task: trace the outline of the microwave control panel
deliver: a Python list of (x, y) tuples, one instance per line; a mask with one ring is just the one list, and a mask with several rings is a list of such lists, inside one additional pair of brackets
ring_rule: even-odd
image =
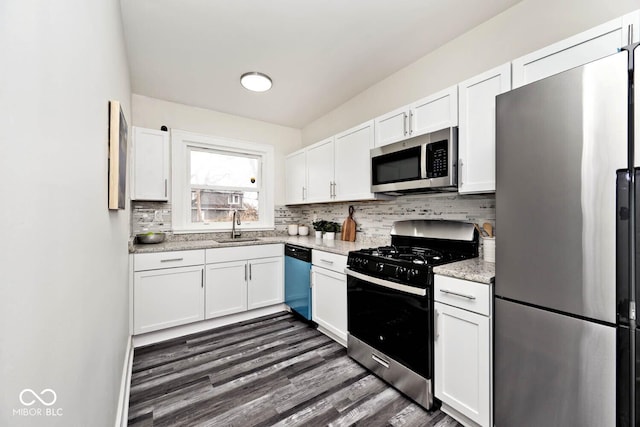
[(427, 163), (426, 161), (427, 178), (434, 178), (447, 177), (449, 173), (448, 168), (448, 140), (443, 140), (428, 144), (426, 148), (426, 153)]

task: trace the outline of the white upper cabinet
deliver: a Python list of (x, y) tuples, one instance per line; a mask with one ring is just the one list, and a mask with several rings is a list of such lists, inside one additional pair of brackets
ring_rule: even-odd
[(458, 99), (457, 86), (453, 86), (415, 102), (411, 106), (409, 117), (409, 136), (411, 137), (458, 125)]
[(307, 189), (306, 202), (310, 203), (317, 202), (333, 201), (334, 173), (334, 138), (331, 137), (307, 148)]
[(495, 191), (495, 152), (496, 96), (511, 90), (511, 63), (503, 65), (469, 79), (459, 84), (459, 134), (458, 144), (459, 160), (458, 164), (459, 182), (458, 190), (460, 194), (491, 192)]
[(513, 61), (513, 87), (516, 88), (604, 57), (616, 53), (620, 47), (629, 44), (629, 26), (633, 28), (633, 41), (637, 43), (640, 17), (640, 13), (637, 11), (608, 22), (524, 56)]
[(409, 111), (409, 107), (403, 107), (385, 114), (375, 119), (375, 146), (382, 146), (408, 138), (409, 131), (407, 126)]
[(333, 196), (335, 201), (346, 201), (364, 199), (371, 199), (375, 196), (371, 191), (370, 177), (371, 173), (370, 151), (374, 146), (374, 124), (372, 120), (335, 136), (334, 148), (335, 152), (335, 171)]
[(374, 146), (374, 121), (371, 120), (291, 154), (286, 159), (286, 204), (315, 203), (321, 203), (339, 201), (371, 200), (376, 198), (387, 199), (391, 196), (371, 194), (370, 175), (370, 151)]
[(375, 146), (382, 146), (426, 133), (452, 126), (458, 126), (457, 86), (453, 86), (444, 90), (426, 97), (406, 106), (382, 115), (375, 119)]
[(169, 133), (165, 131), (133, 127), (133, 164), (132, 193), (131, 200), (168, 201), (169, 169)]
[(306, 186), (306, 150), (301, 150), (288, 155), (285, 159), (285, 199), (287, 204), (292, 204), (305, 203), (307, 189)]

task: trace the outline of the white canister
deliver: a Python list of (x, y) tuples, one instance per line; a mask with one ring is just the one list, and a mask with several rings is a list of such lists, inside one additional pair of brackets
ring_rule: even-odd
[(495, 237), (483, 237), (483, 257), (485, 261), (490, 262), (495, 262)]
[(288, 225), (288, 234), (292, 236), (297, 235), (298, 233), (298, 225), (296, 224), (292, 224)]
[(309, 233), (309, 227), (304, 225), (300, 225), (298, 229), (298, 231), (299, 235), (303, 236), (307, 236)]
[(315, 235), (316, 239), (322, 239), (322, 233), (323, 235), (322, 231), (315, 231)]
[(324, 237), (324, 239), (329, 240), (334, 240), (335, 238), (335, 232), (325, 232)]

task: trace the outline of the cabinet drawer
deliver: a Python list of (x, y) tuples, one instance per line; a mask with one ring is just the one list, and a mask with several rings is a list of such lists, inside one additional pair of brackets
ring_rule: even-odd
[(204, 264), (204, 250), (191, 250), (187, 251), (178, 251), (138, 254), (134, 254), (134, 271), (139, 271), (177, 267), (191, 266)]
[(439, 275), (435, 275), (435, 284), (434, 299), (439, 302), (488, 316), (490, 316), (491, 294), (491, 285), (463, 280)]
[(317, 250), (314, 249), (312, 252), (312, 264), (318, 266), (323, 267), (336, 272), (344, 274), (345, 269), (347, 264), (347, 257), (343, 255), (336, 254)]
[(206, 249), (206, 264), (212, 263), (234, 261), (261, 258), (283, 256), (284, 252), (284, 248), (283, 244), (266, 244), (262, 245), (239, 246), (219, 248)]

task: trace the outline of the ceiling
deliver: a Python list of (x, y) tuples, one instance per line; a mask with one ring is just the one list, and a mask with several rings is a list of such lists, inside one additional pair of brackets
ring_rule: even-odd
[[(297, 128), (302, 128), (374, 84), (465, 32), (512, 6), (520, 0), (203, 0), (121, 0), (125, 36), (131, 73), (132, 92), (138, 94)], [(251, 93), (239, 85), (240, 75), (250, 70), (269, 74), (274, 83), (270, 92)]]

